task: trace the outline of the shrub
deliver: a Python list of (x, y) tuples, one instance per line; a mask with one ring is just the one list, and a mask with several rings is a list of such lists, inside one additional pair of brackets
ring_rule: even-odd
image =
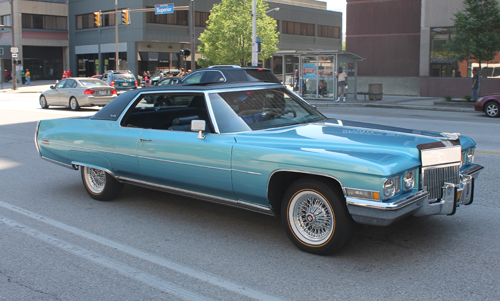
[(464, 97), (465, 101), (472, 101), (472, 96), (470, 95), (465, 95)]
[(444, 98), (445, 101), (451, 101), (452, 99), (453, 98), (449, 95), (446, 95)]

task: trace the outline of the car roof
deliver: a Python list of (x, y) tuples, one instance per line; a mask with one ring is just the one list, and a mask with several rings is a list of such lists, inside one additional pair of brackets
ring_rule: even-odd
[(120, 115), (130, 102), (133, 99), (140, 93), (147, 92), (180, 91), (185, 92), (183, 91), (204, 92), (237, 89), (260, 88), (284, 88), (283, 84), (263, 82), (232, 82), (228, 83), (223, 82), (219, 83), (188, 84), (181, 84), (158, 86), (153, 86), (129, 91), (122, 94), (112, 101), (91, 117), (91, 119), (102, 120), (117, 120)]

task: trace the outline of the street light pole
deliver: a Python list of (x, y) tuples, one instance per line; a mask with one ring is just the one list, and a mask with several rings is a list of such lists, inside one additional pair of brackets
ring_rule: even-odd
[(258, 62), (257, 48), (256, 31), (257, 31), (256, 20), (257, 11), (256, 6), (256, 0), (252, 0), (252, 66), (257, 66)]
[(117, 1), (119, 0), (115, 0), (115, 49), (116, 47), (115, 54), (115, 66), (116, 70), (120, 70), (119, 65), (119, 61), (118, 36), (118, 16)]
[[(14, 27), (15, 29), (14, 22), (14, 0), (9, 0), (9, 1), (11, 4), (11, 25), (12, 43), (12, 47), (15, 47), (15, 38)], [(17, 74), (15, 67), (14, 59), (11, 57), (12, 69), (11, 73), (12, 71), (13, 90), (17, 90)]]

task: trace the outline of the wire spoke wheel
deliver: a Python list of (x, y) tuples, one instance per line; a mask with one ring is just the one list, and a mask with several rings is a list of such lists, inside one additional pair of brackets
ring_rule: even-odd
[(100, 169), (95, 168), (86, 166), (81, 166), (81, 172), (82, 180), (88, 194), (93, 198), (100, 201), (107, 201), (111, 200), (116, 197), (120, 194), (123, 187), (123, 184), (119, 182), (105, 171)]
[(106, 181), (106, 175), (104, 171), (98, 169), (92, 168), (85, 168), (85, 179), (89, 189), (89, 191), (90, 189), (93, 193), (98, 194), (102, 193), (105, 187)]
[(298, 179), (288, 187), (283, 197), (281, 205), (281, 213), (282, 223), (288, 236), (294, 245), (305, 252), (322, 255), (327, 255), (332, 254), (342, 249), (348, 242), (351, 237), (354, 226), (353, 221), (348, 211), (340, 186), (335, 182), (319, 177), (304, 177)]
[(289, 211), (292, 229), (299, 234), (299, 238), (308, 244), (315, 245), (321, 245), (328, 239), (334, 230), (335, 226), (335, 222), (334, 215), (330, 206), (323, 196), (316, 192), (312, 191), (301, 191), (293, 199), (290, 205), (293, 209)]

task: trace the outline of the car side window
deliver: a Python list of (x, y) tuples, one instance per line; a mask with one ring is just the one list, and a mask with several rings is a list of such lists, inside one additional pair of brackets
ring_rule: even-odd
[(200, 83), (202, 78), (203, 72), (195, 72), (185, 78), (182, 82), (183, 83), (192, 84), (196, 83)]
[(223, 76), (222, 72), (218, 71), (204, 71), (203, 74), (201, 81), (201, 82), (205, 83), (216, 82), (223, 82), (225, 81), (225, 77)]
[(67, 80), (65, 84), (64, 88), (75, 88), (77, 85), (76, 81), (74, 80)]
[(211, 132), (212, 127), (208, 116), (204, 94), (200, 93), (148, 93), (140, 96), (129, 109), (121, 122), (121, 126), (128, 127), (133, 127), (149, 129), (191, 132), (191, 120), (205, 120), (207, 124), (207, 131)]
[(62, 80), (57, 84), (56, 84), (55, 88), (58, 89), (63, 88), (67, 80)]

